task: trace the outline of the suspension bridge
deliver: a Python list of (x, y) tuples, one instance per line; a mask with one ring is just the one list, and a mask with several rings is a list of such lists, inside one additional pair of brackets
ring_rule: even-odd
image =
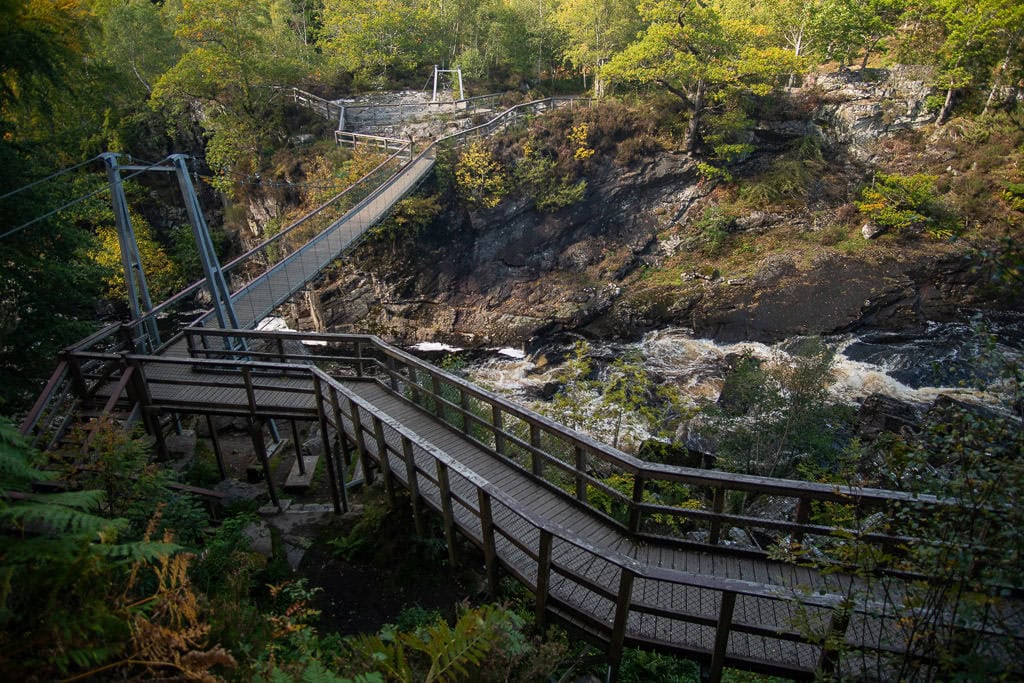
[[(333, 509), (345, 511), (351, 486), (380, 478), (390, 498), (407, 489), (417, 530), (424, 534), (426, 514), (440, 515), (451, 563), (459, 562), (457, 534), (481, 549), (490, 590), (495, 592), (500, 572), (506, 572), (534, 592), (537, 622), (556, 619), (606, 648), (612, 679), (627, 645), (698, 659), (709, 681), (718, 681), (726, 666), (792, 677), (889, 678), (892, 657), (910, 656), (924, 668), (935, 665), (934, 654), (916, 642), (902, 611), (891, 609), (906, 591), (906, 577), (890, 576), (883, 596), (848, 575), (772, 560), (764, 549), (733, 542), (732, 529), (766, 542), (783, 537), (807, 546), (840, 542), (857, 531), (812, 521), (815, 506), (837, 505), (856, 510), (858, 518), (888, 519), (909, 507), (924, 515), (947, 502), (900, 492), (818, 484), (654, 464), (631, 457), (432, 366), (372, 336), (255, 331), (256, 324), (299, 291), (329, 263), (353, 248), (374, 224), (431, 172), (437, 150), (503, 129), (521, 118), (580, 103), (552, 98), (512, 108), (483, 125), (437, 141), (418, 154), (402, 144), (367, 177), (364, 192), (347, 191), (347, 209), (341, 218), (327, 220), (324, 206), (223, 268), (230, 279), (244, 282), (228, 296), (235, 313), (228, 322), (208, 310), (181, 327), (169, 321), (205, 283), (201, 281), (128, 323), (110, 326), (64, 351), (53, 377), (22, 424), (22, 430), (40, 449), (56, 446), (79, 414), (120, 412), (128, 419), (141, 419), (162, 450), (167, 415), (233, 416), (247, 420), (273, 506), (282, 506), (263, 434), (268, 421), (302, 421), (318, 426)], [(973, 627), (992, 642), (993, 655), (1018, 668), (1024, 622), (1016, 598), (997, 604), (992, 623)], [(648, 494), (669, 487), (682, 487), (705, 505), (668, 505)], [(887, 534), (882, 523), (877, 532), (857, 535), (865, 543), (892, 549), (915, 541)], [(736, 511), (726, 504), (737, 495), (773, 500), (764, 512)], [(314, 355), (301, 349), (307, 341), (325, 345)]]

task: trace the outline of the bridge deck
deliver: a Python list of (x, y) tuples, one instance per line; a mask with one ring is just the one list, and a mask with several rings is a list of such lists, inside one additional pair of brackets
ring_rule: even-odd
[[(328, 265), (360, 240), (368, 230), (384, 217), (397, 202), (411, 192), (425, 178), (435, 162), (431, 155), (421, 155), (413, 160), (369, 198), (326, 229), (311, 242), (288, 256), (232, 295), (232, 301), (241, 328), (253, 328), (276, 308), (300, 290)], [(215, 317), (210, 314), (202, 318), (205, 326), (217, 325)], [(175, 345), (164, 352), (183, 356), (183, 350)]]

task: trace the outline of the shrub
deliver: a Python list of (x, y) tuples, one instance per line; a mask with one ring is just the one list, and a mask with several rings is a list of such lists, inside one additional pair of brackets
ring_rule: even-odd
[(936, 176), (923, 174), (907, 175), (877, 173), (873, 183), (861, 191), (861, 198), (856, 204), (860, 212), (881, 226), (899, 232), (935, 227), (943, 220), (944, 214), (935, 186)]
[(1011, 209), (1018, 211), (1024, 211), (1024, 183), (1007, 183), (1006, 188), (1002, 194), (1002, 198), (1007, 202)]
[(695, 222), (694, 227), (701, 239), (700, 249), (705, 255), (714, 256), (721, 252), (730, 230), (735, 224), (735, 217), (726, 214), (717, 204), (709, 206), (705, 209), (700, 219)]

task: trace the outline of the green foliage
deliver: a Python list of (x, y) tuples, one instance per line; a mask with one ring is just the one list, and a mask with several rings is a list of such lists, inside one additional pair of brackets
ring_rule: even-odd
[(104, 498), (101, 491), (75, 491), (40, 495), (31, 491), (31, 481), (51, 479), (51, 475), (34, 467), (32, 454), (5, 418), (0, 423), (0, 556), (4, 559), (0, 572), (0, 668), (18, 680), (36, 675), (46, 678), (99, 666), (117, 656), (129, 643), (131, 614), (117, 598), (125, 583), (132, 563), (146, 563), (168, 555), (178, 549), (174, 544), (145, 541), (126, 543), (117, 540), (128, 524), (125, 519), (107, 519), (94, 513)]
[[(820, 566), (824, 572), (858, 576), (858, 581), (846, 583), (850, 601), (867, 600), (896, 624), (910, 646), (906, 655), (896, 654), (878, 661), (873, 653), (843, 652), (847, 660), (899, 679), (922, 676), (929, 680), (971, 680), (997, 678), (1009, 662), (1019, 661), (1019, 644), (1013, 638), (1020, 630), (1009, 622), (1005, 598), (1024, 586), (1021, 570), (1021, 546), (1024, 518), (1015, 497), (1024, 485), (1024, 465), (1020, 457), (1024, 444), (1018, 416), (942, 399), (932, 409), (922, 429), (918, 433), (904, 432), (853, 449), (844, 469), (834, 474), (830, 480), (893, 488), (935, 496), (945, 504), (908, 503), (897, 506), (887, 517), (859, 514), (853, 506), (829, 505), (816, 509), (812, 522), (828, 524), (840, 523), (853, 531), (834, 542), (820, 542), (798, 553), (794, 559)], [(915, 539), (897, 547), (880, 547), (865, 537), (874, 531)], [(1018, 407), (1024, 375), (1016, 364), (1010, 364), (1002, 381), (1011, 383)], [(901, 580), (882, 573), (882, 569), (903, 572)]]
[(413, 239), (422, 230), (433, 222), (440, 214), (442, 209), (439, 196), (435, 195), (427, 197), (414, 196), (405, 198), (396, 204), (386, 218), (376, 227), (371, 230), (374, 235), (395, 242)]
[(479, 141), (475, 141), (459, 155), (454, 174), (457, 192), (465, 200), (483, 208), (494, 208), (508, 192), (509, 180), (506, 171), (498, 164), (490, 150)]
[(1013, 210), (1024, 212), (1024, 183), (1007, 183), (1002, 195), (1002, 197)]
[[(577, 202), (583, 198), (587, 185), (585, 180), (573, 181), (568, 177), (558, 175), (558, 163), (556, 159), (546, 155), (529, 142), (523, 146), (523, 155), (516, 163), (514, 174), (517, 189), (533, 197), (537, 208), (542, 211), (553, 212)], [(583, 146), (576, 149), (588, 149)]]
[(623, 354), (597, 374), (594, 369), (589, 344), (580, 340), (575, 346), (562, 371), (563, 386), (543, 410), (555, 419), (569, 427), (587, 432), (610, 443), (614, 447), (633, 448), (638, 446), (638, 435), (641, 429), (657, 438), (670, 438), (683, 412), (680, 395), (668, 384), (657, 384), (647, 375), (639, 352)]
[(431, 625), (444, 619), (439, 611), (432, 609), (426, 609), (417, 604), (404, 609), (397, 615), (394, 626), (398, 632), (411, 632)]
[(499, 646), (505, 635), (518, 629), (520, 625), (511, 613), (491, 605), (464, 611), (453, 627), (441, 620), (416, 631), (357, 636), (351, 644), (354, 655), (368, 668), (386, 676), (388, 680), (410, 682), (456, 681), (469, 680), (478, 672), (493, 649)]
[(428, 62), (431, 54), (428, 50), (436, 45), (434, 30), (438, 16), (425, 0), (325, 0), (323, 15), (323, 27), (320, 42), (334, 66), (355, 74), (358, 83), (379, 88), (387, 85), (390, 78), (412, 72), (419, 64)]
[(722, 252), (731, 230), (735, 224), (735, 217), (727, 213), (717, 204), (712, 204), (705, 208), (700, 217), (694, 224), (693, 228), (699, 239), (698, 249), (707, 256), (716, 256)]
[(658, 653), (632, 648), (626, 648), (623, 653), (618, 679), (624, 683), (648, 683), (654, 681), (669, 683), (695, 683), (701, 679), (699, 666), (691, 660), (682, 659)]
[(861, 191), (861, 198), (856, 204), (860, 212), (881, 226), (900, 232), (906, 232), (942, 226), (946, 218), (934, 185), (937, 176), (922, 174), (907, 176), (895, 174), (876, 173), (873, 183)]
[(748, 353), (741, 358), (727, 377), (722, 394), (717, 404), (708, 406), (703, 411), (718, 439), (717, 464), (723, 469), (757, 475), (782, 477), (791, 476), (800, 469), (806, 473), (834, 471), (844, 428), (853, 419), (848, 408), (834, 404), (829, 395), (833, 374), (834, 352), (818, 340), (809, 340), (787, 361), (762, 362)]

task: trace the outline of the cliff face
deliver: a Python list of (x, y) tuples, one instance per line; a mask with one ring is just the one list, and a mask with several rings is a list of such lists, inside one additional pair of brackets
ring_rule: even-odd
[[(319, 285), (318, 294), (329, 330), (371, 332), (402, 343), (431, 340), (471, 346), (516, 343), (565, 329), (605, 337), (631, 337), (668, 324), (689, 327), (697, 334), (725, 341), (750, 340), (771, 341), (794, 335), (849, 331), (865, 325), (902, 328), (929, 320), (955, 319), (963, 307), (991, 304), (965, 244), (916, 239), (864, 240), (852, 201), (874, 167), (894, 160), (891, 141), (930, 123), (922, 103), (927, 90), (906, 73), (872, 72), (870, 82), (851, 74), (822, 77), (794, 95), (794, 102), (814, 100), (814, 108), (793, 106), (793, 115), (761, 121), (753, 132), (759, 151), (734, 171), (739, 183), (719, 187), (701, 179), (691, 158), (671, 151), (645, 156), (624, 167), (608, 156), (592, 164), (585, 199), (554, 214), (539, 213), (527, 198), (511, 199), (491, 210), (474, 210), (453, 204), (438, 221), (409, 243), (367, 242)], [(800, 197), (756, 207), (737, 198), (737, 188), (769, 175), (796, 140), (818, 139), (824, 152)], [(710, 250), (702, 220), (712, 205), (733, 207), (718, 239), (725, 248)]]

